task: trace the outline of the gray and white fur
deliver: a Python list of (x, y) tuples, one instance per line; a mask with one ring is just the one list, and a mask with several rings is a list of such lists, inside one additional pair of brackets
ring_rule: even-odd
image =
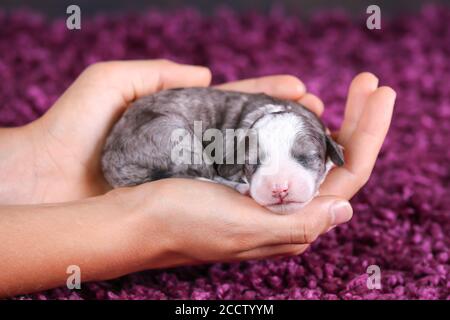
[[(105, 178), (112, 187), (131, 186), (170, 177), (204, 178), (235, 187), (238, 191), (248, 194), (258, 203), (276, 212), (284, 212), (301, 207), (314, 197), (332, 164), (340, 166), (344, 161), (341, 147), (328, 135), (324, 126), (315, 114), (296, 102), (274, 98), (264, 94), (252, 94), (218, 90), (210, 88), (185, 88), (167, 90), (138, 99), (128, 108), (109, 134), (103, 151), (102, 167)], [(225, 129), (250, 129), (257, 138), (257, 163), (232, 164), (224, 163), (179, 164), (172, 162), (171, 153), (176, 143), (170, 139), (174, 130), (183, 129), (188, 132), (205, 146), (199, 133), (194, 131), (194, 121), (202, 121), (202, 134), (208, 129), (218, 129), (225, 133)], [(233, 140), (235, 146), (247, 142)], [(226, 148), (224, 157), (228, 156), (230, 149)]]

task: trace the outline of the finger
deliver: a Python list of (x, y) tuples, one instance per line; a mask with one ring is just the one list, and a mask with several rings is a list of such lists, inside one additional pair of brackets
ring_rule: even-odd
[(274, 245), (266, 246), (239, 253), (236, 257), (238, 261), (239, 260), (246, 260), (263, 259), (275, 257), (292, 256), (299, 255), (306, 251), (309, 245), (305, 245), (299, 244), (301, 245), (291, 244), (284, 244), (282, 245)]
[(242, 80), (219, 85), (215, 86), (215, 88), (223, 90), (236, 91), (251, 93), (264, 93), (271, 96), (282, 99), (297, 100), (301, 98), (306, 92), (305, 85), (296, 77), (288, 75), (276, 75), (274, 76), (269, 76), (257, 78)]
[(344, 119), (340, 132), (338, 142), (345, 147), (357, 125), (363, 111), (364, 106), (369, 96), (377, 89), (378, 84), (378, 80), (372, 73), (365, 72), (356, 76), (351, 83), (348, 94), (348, 99), (346, 105)]
[[(59, 99), (55, 104), (55, 108), (51, 108), (41, 120), (47, 122), (46, 127), (50, 128), (54, 136), (70, 136), (77, 140), (67, 144), (81, 144), (85, 141), (95, 139), (99, 141), (104, 138), (112, 125), (130, 102), (142, 96), (156, 92), (163, 89), (190, 86), (209, 86), (212, 77), (208, 68), (196, 66), (179, 64), (165, 60), (136, 60), (132, 61), (115, 61), (98, 63), (88, 67)], [(96, 138), (92, 136), (93, 132), (97, 134)]]
[(197, 66), (180, 64), (166, 60), (134, 60), (132, 61), (113, 61), (94, 64), (87, 69), (81, 75), (75, 83), (76, 88), (83, 85), (85, 94), (90, 94), (92, 90), (86, 90), (86, 84), (90, 83), (92, 88), (97, 89), (104, 89), (110, 95), (116, 93), (120, 94), (122, 98), (121, 104), (128, 103), (140, 97), (165, 89), (181, 87), (208, 86), (211, 80), (211, 73), (208, 68)]
[(316, 96), (310, 93), (306, 93), (303, 97), (298, 100), (298, 102), (313, 112), (318, 116), (320, 117), (322, 114), (324, 110), (324, 105), (322, 101)]
[(305, 207), (294, 213), (287, 215), (270, 215), (260, 223), (264, 224), (265, 238), (261, 240), (262, 245), (299, 244), (310, 244), (321, 234), (325, 232), (331, 227), (348, 221), (352, 216), (352, 209), (349, 203), (345, 200), (335, 197), (316, 197)]
[(392, 116), (396, 95), (395, 91), (388, 87), (380, 87), (373, 93), (369, 97), (358, 125), (345, 147), (344, 154), (345, 162), (344, 166), (332, 169), (320, 188), (320, 195), (333, 195), (349, 199), (366, 183), (372, 171), (383, 142), (388, 131)]

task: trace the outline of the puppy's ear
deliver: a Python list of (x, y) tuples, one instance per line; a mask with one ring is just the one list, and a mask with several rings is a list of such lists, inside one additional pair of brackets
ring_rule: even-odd
[(342, 166), (344, 164), (344, 160), (343, 147), (341, 146), (337, 143), (328, 135), (326, 137), (326, 151), (327, 155), (332, 162), (336, 165), (338, 166)]

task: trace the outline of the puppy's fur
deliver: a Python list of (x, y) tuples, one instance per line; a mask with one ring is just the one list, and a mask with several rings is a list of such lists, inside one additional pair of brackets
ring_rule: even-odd
[[(292, 101), (281, 100), (262, 94), (250, 94), (217, 90), (209, 88), (187, 88), (168, 90), (144, 97), (133, 103), (115, 125), (106, 142), (102, 159), (102, 167), (106, 179), (113, 187), (130, 186), (169, 177), (180, 177), (205, 178), (236, 187), (241, 193), (248, 193), (259, 203), (275, 211), (285, 211), (307, 202), (315, 195), (331, 164), (343, 165), (343, 151), (329, 136), (320, 120), (311, 112), (299, 104)], [(256, 163), (231, 164), (225, 163), (177, 164), (172, 161), (171, 152), (177, 142), (171, 141), (173, 130), (184, 129), (202, 144), (202, 136), (195, 136), (194, 121), (202, 121), (202, 134), (208, 129), (215, 128), (225, 133), (226, 129), (248, 129), (257, 139)], [(233, 143), (235, 149), (238, 144), (246, 143), (244, 139), (239, 140), (225, 141), (226, 146), (224, 157), (228, 157), (233, 147), (229, 148), (228, 144)], [(280, 186), (286, 189), (287, 195), (279, 196)], [(248, 158), (253, 150), (246, 150), (246, 160)]]

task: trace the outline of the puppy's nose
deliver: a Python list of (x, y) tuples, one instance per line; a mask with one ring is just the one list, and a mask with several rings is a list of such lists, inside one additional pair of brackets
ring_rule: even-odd
[(274, 184), (273, 183), (272, 190), (272, 197), (279, 198), (285, 198), (288, 194), (289, 187), (287, 182), (279, 184), (280, 183)]

